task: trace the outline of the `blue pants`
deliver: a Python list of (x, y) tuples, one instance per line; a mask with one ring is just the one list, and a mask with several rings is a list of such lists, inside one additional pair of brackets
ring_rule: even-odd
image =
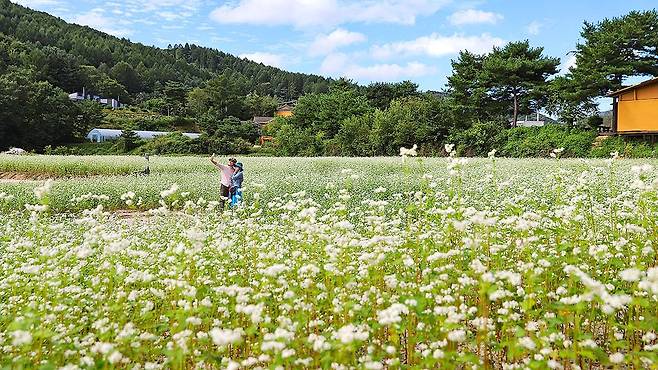
[(242, 199), (242, 192), (240, 188), (238, 188), (231, 193), (230, 200), (231, 201), (230, 206), (233, 207), (237, 206), (241, 203)]

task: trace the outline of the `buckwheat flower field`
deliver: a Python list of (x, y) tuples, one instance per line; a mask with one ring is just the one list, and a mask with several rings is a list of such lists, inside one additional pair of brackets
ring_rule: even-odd
[(219, 174), (205, 158), (152, 158), (151, 177), (134, 176), (145, 164), (139, 157), (0, 157), (0, 172), (38, 173), (53, 176), (54, 180), (0, 182), (0, 367), (24, 369), (306, 369), (486, 368), (495, 369), (658, 369), (658, 183), (653, 162), (618, 159), (589, 161), (555, 158), (522, 160), (491, 158), (414, 158), (412, 148), (401, 158), (245, 158), (245, 201), (239, 209), (219, 210)]

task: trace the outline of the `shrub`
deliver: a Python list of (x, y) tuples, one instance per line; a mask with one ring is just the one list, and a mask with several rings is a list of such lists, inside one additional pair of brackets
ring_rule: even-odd
[(565, 148), (561, 156), (570, 157), (588, 157), (594, 140), (597, 135), (596, 131), (565, 127), (560, 125), (547, 125), (542, 127), (520, 127), (507, 130), (502, 133), (501, 143), (504, 143), (500, 149), (500, 155), (510, 157), (547, 157), (554, 148)]
[(167, 134), (168, 135), (159, 136), (151, 140), (145, 142), (145, 144), (136, 149), (135, 152), (141, 154), (145, 153), (152, 154), (183, 154), (204, 153), (203, 146), (200, 139), (192, 139), (185, 136), (178, 132)]
[(463, 156), (485, 156), (493, 149), (498, 149), (501, 145), (504, 137), (499, 134), (505, 131), (505, 124), (501, 122), (493, 121), (482, 122), (478, 121), (469, 128), (462, 131), (457, 131), (449, 136), (448, 142), (455, 145), (458, 155)]

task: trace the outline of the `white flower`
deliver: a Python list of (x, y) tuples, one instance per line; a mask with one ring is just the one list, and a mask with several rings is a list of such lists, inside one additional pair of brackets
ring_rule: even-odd
[(161, 198), (166, 198), (171, 196), (176, 193), (179, 189), (179, 186), (175, 183), (171, 185), (170, 189), (166, 190), (163, 190), (160, 194)]
[(526, 336), (519, 339), (519, 344), (523, 347), (529, 350), (533, 350), (536, 348), (536, 344), (535, 343), (530, 337)]
[(417, 146), (415, 143), (412, 148), (408, 149), (404, 147), (401, 147), (400, 150), (400, 156), (405, 157), (410, 156), (414, 157), (417, 156)]
[(244, 333), (243, 329), (227, 329), (213, 328), (209, 333), (211, 337), (214, 344), (218, 346), (225, 346), (231, 344), (240, 342)]
[(276, 264), (267, 268), (263, 271), (263, 275), (267, 276), (274, 277), (282, 273), (283, 272), (288, 270), (287, 266), (283, 264)]
[(399, 303), (395, 303), (388, 308), (377, 313), (378, 318), (378, 322), (382, 325), (387, 325), (400, 322), (403, 319), (399, 316), (402, 314), (408, 314), (409, 312), (408, 308), (406, 305)]
[(447, 337), (449, 341), (456, 342), (463, 342), (466, 338), (466, 333), (465, 331), (461, 329), (457, 329), (449, 332)]
[(494, 158), (496, 153), (496, 149), (492, 149), (489, 153), (488, 151), (488, 158)]
[(17, 330), (12, 332), (12, 345), (15, 346), (20, 346), (24, 345), (29, 344), (32, 342), (32, 336), (30, 332), (21, 330)]
[(620, 353), (621, 352), (617, 352), (615, 353), (610, 355), (609, 358), (610, 362), (614, 364), (618, 364), (623, 362), (624, 360), (624, 354)]
[(334, 339), (338, 339), (342, 344), (348, 344), (354, 341), (363, 341), (368, 339), (369, 335), (367, 327), (363, 325), (359, 326), (355, 326), (351, 324), (342, 327), (333, 335)]
[(449, 154), (453, 152), (454, 148), (455, 145), (453, 144), (445, 144), (444, 147), (445, 151)]
[(620, 272), (620, 276), (622, 280), (630, 282), (637, 281), (641, 278), (642, 274), (643, 273), (639, 270), (635, 268), (629, 268), (631, 269), (627, 269)]
[(48, 179), (43, 185), (34, 189), (34, 193), (37, 199), (41, 200), (51, 192), (53, 181), (52, 179)]
[(547, 365), (550, 369), (563, 369), (563, 367), (558, 361), (551, 359), (552, 360), (548, 360)]
[(114, 364), (117, 363), (122, 360), (123, 356), (122, 355), (119, 351), (114, 351), (109, 355), (107, 359), (110, 364)]

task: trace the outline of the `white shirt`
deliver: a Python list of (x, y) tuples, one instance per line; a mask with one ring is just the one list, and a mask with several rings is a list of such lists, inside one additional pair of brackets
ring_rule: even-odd
[(221, 184), (227, 187), (231, 187), (231, 177), (234, 173), (234, 169), (231, 167), (227, 165), (222, 164), (218, 164), (216, 165), (220, 168), (221, 174)]

